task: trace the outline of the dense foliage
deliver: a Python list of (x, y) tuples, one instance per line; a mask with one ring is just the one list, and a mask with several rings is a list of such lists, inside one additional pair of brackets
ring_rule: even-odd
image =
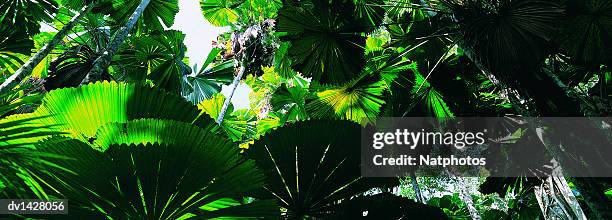
[[(360, 177), (359, 129), (381, 117), (540, 116), (606, 117), (612, 113), (612, 0), (200, 0), (202, 16), (213, 26), (228, 26), (231, 31), (221, 34), (201, 66), (190, 67), (186, 51), (203, 49), (186, 46), (183, 32), (170, 29), (180, 8), (177, 0), (6, 0), (0, 3), (0, 186), (0, 198), (70, 199), (69, 216), (11, 216), (18, 217), (88, 219), (203, 219), (218, 218), (349, 219), (367, 216), (378, 219), (418, 218), (445, 219), (612, 219), (612, 180), (605, 178), (461, 178), (449, 176), (372, 179)], [(242, 83), (250, 88), (248, 109), (236, 109), (231, 103), (235, 87)], [(534, 129), (528, 129), (517, 136), (518, 141), (548, 145)], [(546, 147), (543, 153), (566, 158), (581, 149)], [(227, 97), (220, 92), (226, 85), (233, 92)], [(601, 131), (611, 141), (610, 126)], [(40, 32), (43, 25), (58, 31)], [(508, 154), (523, 153), (525, 149), (512, 149)], [(611, 152), (603, 146), (596, 152)]]

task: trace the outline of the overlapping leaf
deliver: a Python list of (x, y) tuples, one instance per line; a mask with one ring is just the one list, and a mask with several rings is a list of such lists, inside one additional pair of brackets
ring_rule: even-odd
[(53, 15), (58, 9), (58, 3), (54, 0), (5, 0), (0, 3), (0, 25), (8, 28), (15, 27), (22, 27), (17, 30), (23, 32), (30, 36), (39, 33), (40, 26), (39, 22), (43, 21), (50, 22), (53, 20)]
[(292, 66), (307, 77), (312, 77), (313, 81), (325, 84), (339, 84), (347, 82), (359, 76), (360, 70), (364, 63), (363, 50), (362, 46), (365, 41), (364, 33), (371, 31), (374, 28), (362, 19), (358, 19), (353, 16), (354, 6), (352, 2), (340, 0), (332, 1), (317, 1), (296, 3), (300, 6), (286, 5), (279, 10), (277, 32), (286, 32), (286, 36), (280, 39), (291, 42), (291, 46), (287, 49), (292, 59)]
[(314, 118), (323, 118), (344, 119), (353, 121), (362, 124), (366, 124), (375, 121), (378, 116), (381, 108), (385, 103), (384, 93), (388, 88), (386, 81), (379, 77), (371, 76), (364, 76), (364, 78), (350, 82), (342, 86), (326, 88), (320, 91), (315, 92), (314, 97), (306, 105), (307, 112)]
[(257, 165), (265, 171), (266, 178), (265, 187), (254, 194), (258, 198), (274, 198), (284, 209), (284, 217), (292, 219), (299, 219), (305, 217), (324, 217), (332, 213), (338, 207), (338, 203), (370, 189), (381, 181), (374, 181), (361, 177), (359, 167), (360, 159), (354, 155), (359, 155), (359, 138), (360, 128), (358, 124), (346, 121), (306, 121), (293, 124), (280, 128), (264, 136), (246, 151), (247, 157), (255, 160)]
[[(59, 159), (51, 160), (59, 166), (49, 168), (53, 173), (41, 174), (41, 178), (54, 187), (60, 197), (69, 198), (70, 218), (87, 219), (107, 218), (126, 219), (176, 219), (183, 216), (250, 217), (258, 217), (274, 215), (274, 203), (259, 203), (247, 204), (243, 207), (239, 204), (233, 204), (215, 209), (204, 209), (199, 207), (206, 207), (227, 198), (234, 198), (261, 185), (264, 177), (252, 161), (243, 161), (238, 153), (239, 148), (224, 139), (204, 130), (199, 132), (187, 133), (176, 138), (184, 140), (177, 142), (182, 144), (112, 144), (103, 152), (91, 148), (88, 144), (75, 140), (53, 143), (41, 143), (38, 148), (43, 152), (61, 155), (71, 159)], [(185, 132), (200, 129), (193, 127)], [(208, 135), (195, 137), (204, 133)]]
[[(170, 27), (174, 24), (175, 16), (179, 12), (178, 0), (151, 0), (150, 2), (143, 12), (137, 23), (138, 30), (164, 30), (164, 27)], [(122, 25), (126, 23), (129, 18), (141, 2), (140, 0), (119, 0), (115, 1), (112, 1), (113, 11), (111, 14), (114, 19)]]
[[(50, 116), (38, 120), (41, 125), (50, 124), (59, 125), (57, 129), (71, 133), (75, 137), (89, 138), (94, 136), (98, 128), (108, 123), (115, 122), (125, 122), (136, 119), (145, 118), (171, 119), (190, 123), (194, 121), (199, 114), (197, 108), (182, 98), (172, 94), (138, 85), (104, 81), (75, 88), (67, 88), (50, 91), (44, 98), (41, 105), (32, 115), (39, 116)], [(202, 127), (213, 126), (213, 120), (204, 118), (198, 121)]]
[(116, 65), (126, 69), (128, 79), (132, 81), (141, 82), (147, 79), (151, 80), (155, 88), (161, 88), (173, 92), (179, 92), (181, 87), (181, 81), (184, 75), (191, 71), (188, 65), (184, 63), (183, 59), (186, 51), (186, 47), (183, 42), (185, 36), (181, 31), (167, 30), (168, 31), (156, 32), (142, 36), (132, 38), (130, 43), (125, 45), (124, 49), (121, 51), (115, 60)]

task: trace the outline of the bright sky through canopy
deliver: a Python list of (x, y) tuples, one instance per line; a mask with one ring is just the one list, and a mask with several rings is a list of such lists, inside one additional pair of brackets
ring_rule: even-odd
[[(207, 21), (205, 19), (201, 12), (199, 1), (195, 0), (179, 0), (179, 11), (176, 17), (175, 22), (171, 29), (180, 30), (186, 35), (185, 41), (184, 42), (188, 49), (185, 55), (189, 57), (190, 65), (192, 66), (197, 63), (199, 67), (206, 57), (212, 48), (212, 42), (219, 34), (229, 30), (229, 27), (214, 27)], [(232, 103), (235, 109), (249, 108), (249, 102), (248, 95), (251, 91), (249, 87), (243, 83), (241, 83), (236, 90), (232, 99)], [(223, 86), (222, 92), (226, 97), (229, 96), (230, 90), (228, 86)]]

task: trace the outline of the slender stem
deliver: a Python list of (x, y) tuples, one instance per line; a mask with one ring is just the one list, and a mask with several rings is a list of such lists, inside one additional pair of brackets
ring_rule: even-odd
[(84, 15), (88, 13), (94, 6), (94, 3), (84, 7), (80, 12), (73, 16), (71, 20), (56, 34), (54, 36), (50, 41), (50, 42), (45, 45), (35, 54), (21, 67), (12, 75), (6, 79), (6, 81), (0, 85), (0, 94), (6, 92), (14, 87), (21, 82), (22, 79), (30, 75), (34, 68), (58, 45), (64, 38), (71, 29), (76, 25), (78, 20)]
[(151, 0), (142, 0), (138, 6), (128, 20), (125, 26), (121, 27), (113, 37), (103, 54), (95, 60), (92, 68), (85, 78), (83, 79), (82, 84), (92, 82), (99, 81), (102, 77), (102, 73), (107, 69), (111, 62), (113, 56), (122, 44), (146, 8)]
[(216, 119), (217, 124), (221, 125), (227, 110), (229, 106), (234, 93), (244, 73), (246, 68), (245, 67), (241, 65), (238, 74), (234, 79), (231, 85), (231, 90), (230, 94), (226, 99), (218, 116), (217, 121)]
[(416, 201), (419, 203), (424, 203), (422, 193), (418, 184), (417, 178), (416, 177), (415, 172), (411, 172), (410, 174), (411, 178), (411, 181), (415, 195)]

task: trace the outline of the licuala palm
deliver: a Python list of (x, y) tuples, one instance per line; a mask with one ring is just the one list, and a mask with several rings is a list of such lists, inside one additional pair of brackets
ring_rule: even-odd
[[(356, 137), (361, 133), (359, 124), (347, 121), (333, 120), (313, 120), (298, 122), (281, 127), (263, 136), (245, 151), (246, 157), (254, 160), (258, 166), (263, 170), (266, 177), (264, 187), (252, 192), (253, 197), (264, 199), (275, 199), (279, 206), (283, 207), (281, 216), (286, 219), (302, 219), (306, 218), (321, 219), (333, 219), (354, 217), (358, 213), (369, 210), (374, 213), (374, 203), (361, 201), (373, 201), (382, 195), (374, 196), (367, 196), (363, 193), (374, 188), (386, 191), (396, 185), (398, 180), (394, 178), (365, 178), (360, 175), (359, 141)], [(436, 216), (444, 217), (440, 209), (412, 202), (406, 202), (404, 209), (386, 209), (386, 213), (378, 213), (379, 216), (407, 217), (411, 213), (429, 214)], [(395, 196), (391, 196), (384, 200), (378, 200), (383, 207), (393, 207), (392, 202)], [(357, 207), (362, 210), (355, 210)]]
[(115, 218), (175, 219), (181, 217), (191, 217), (208, 218), (225, 216), (242, 217), (256, 217), (275, 216), (276, 205), (270, 201), (243, 202), (238, 199), (247, 191), (257, 188), (262, 182), (262, 176), (252, 162), (241, 158), (238, 146), (217, 130), (210, 118), (200, 114), (196, 107), (179, 96), (145, 86), (112, 82), (101, 82), (74, 88), (57, 89), (48, 93), (37, 110), (30, 114), (14, 115), (0, 121), (6, 129), (9, 140), (0, 141), (3, 148), (24, 142), (17, 138), (22, 136), (32, 148), (26, 151), (36, 155), (53, 155), (53, 157), (35, 157), (42, 163), (53, 166), (31, 172), (34, 177), (27, 179), (45, 182), (39, 187), (50, 196), (70, 199), (71, 218), (97, 218), (105, 216)]
[(70, 199), (70, 216), (74, 218), (113, 218), (162, 219), (232, 217), (259, 217), (274, 216), (277, 209), (273, 201), (258, 201), (246, 203), (233, 198), (239, 198), (246, 192), (262, 185), (263, 176), (252, 161), (242, 159), (238, 154), (239, 148), (224, 138), (209, 131), (187, 123), (169, 120), (146, 119), (122, 123), (113, 123), (105, 125), (96, 135), (99, 149), (94, 149), (90, 144), (76, 140), (62, 140), (48, 139), (38, 145), (38, 151), (60, 155), (69, 159), (50, 159), (62, 169), (49, 168), (55, 172), (48, 174), (41, 174), (41, 178), (54, 188), (54, 195)]

